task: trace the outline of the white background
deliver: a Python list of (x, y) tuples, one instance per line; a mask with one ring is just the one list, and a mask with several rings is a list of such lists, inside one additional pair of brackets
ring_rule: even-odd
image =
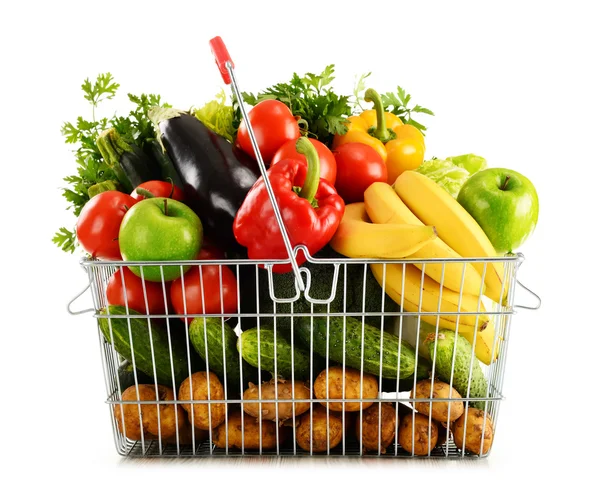
[[(598, 458), (597, 379), (599, 269), (598, 252), (599, 123), (598, 26), (593, 2), (333, 2), (304, 0), (295, 2), (130, 2), (11, 2), (0, 7), (0, 171), (2, 178), (1, 348), (2, 390), (1, 436), (3, 475), (18, 472), (17, 482), (48, 478), (69, 482), (138, 482), (219, 479), (279, 478), (296, 482), (317, 479), (403, 480), (413, 478), (452, 480), (480, 479), (490, 482), (519, 478), (540, 480), (555, 477), (575, 478), (589, 471)], [(436, 112), (428, 122), (427, 156), (444, 156), (472, 152), (485, 156), (491, 166), (512, 168), (528, 176), (537, 187), (541, 206), (538, 229), (521, 249), (526, 256), (519, 278), (542, 296), (544, 303), (540, 312), (520, 311), (513, 321), (504, 389), (507, 399), (502, 405), (493, 453), (481, 462), (349, 460), (281, 462), (198, 460), (192, 462), (126, 461), (116, 455), (106, 403), (96, 329), (91, 316), (69, 317), (64, 306), (87, 281), (76, 256), (64, 254), (49, 242), (58, 226), (75, 224), (59, 192), (63, 177), (74, 172), (74, 159), (59, 133), (62, 122), (91, 114), (78, 88), (84, 79), (110, 70), (122, 86), (120, 93), (100, 114), (110, 115), (127, 107), (126, 93), (155, 92), (182, 109), (208, 101), (223, 86), (208, 47), (208, 39), (221, 34), (238, 68), (243, 90), (254, 91), (290, 78), (292, 73), (318, 72), (329, 63), (336, 64), (338, 90), (350, 93), (354, 75), (372, 70), (371, 85), (383, 92), (401, 84), (418, 102)], [(518, 302), (531, 302), (521, 291)]]

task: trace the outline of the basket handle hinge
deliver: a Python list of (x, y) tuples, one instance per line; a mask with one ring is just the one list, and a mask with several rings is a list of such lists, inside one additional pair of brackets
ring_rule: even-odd
[(89, 282), (85, 288), (81, 291), (73, 298), (71, 300), (67, 305), (67, 311), (72, 315), (79, 315), (84, 314), (90, 312), (94, 312), (94, 308), (90, 308), (78, 311), (74, 311), (71, 309), (71, 305), (85, 293), (91, 288), (91, 282)]
[(535, 293), (530, 289), (528, 288), (519, 281), (517, 279), (516, 283), (524, 289), (537, 300), (537, 304), (535, 306), (515, 305), (514, 307), (516, 308), (530, 310), (538, 310), (541, 306), (541, 298)]

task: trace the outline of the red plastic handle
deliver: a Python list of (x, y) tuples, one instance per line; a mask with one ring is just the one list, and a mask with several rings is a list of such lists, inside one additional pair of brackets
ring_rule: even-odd
[(226, 67), (226, 64), (228, 61), (233, 69), (234, 65), (223, 41), (220, 36), (216, 36), (209, 41), (210, 47), (224, 82), (229, 85), (231, 81), (229, 73)]

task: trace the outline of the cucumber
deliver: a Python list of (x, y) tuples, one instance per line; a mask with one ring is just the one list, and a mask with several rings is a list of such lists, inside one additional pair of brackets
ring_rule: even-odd
[[(117, 376), (119, 381), (121, 392), (125, 391), (128, 388), (135, 385), (135, 378), (133, 369), (133, 365), (130, 361), (125, 361), (120, 364), (117, 372)], [(136, 367), (137, 380), (138, 384), (153, 384), (154, 382), (151, 377), (140, 371)]]
[[(275, 346), (277, 351), (277, 376), (287, 379), (290, 379), (292, 375), (292, 347), (285, 337), (280, 335), (278, 330), (275, 340), (275, 331), (268, 329), (249, 328), (239, 336), (237, 343), (237, 348), (244, 360), (253, 367), (268, 371), (275, 375)], [(309, 354), (296, 345), (293, 350), (294, 360), (294, 380), (307, 380), (310, 376), (310, 370), (311, 366)], [(260, 335), (260, 367), (259, 362), (258, 341)]]
[[(452, 376), (452, 387), (464, 398), (474, 397), (479, 398), (485, 398), (487, 391), (487, 381), (477, 359), (472, 357), (472, 346), (466, 338), (459, 334), (455, 337), (455, 332), (451, 330), (440, 330), (436, 333), (430, 333), (426, 339), (429, 349), (430, 357), (433, 362), (435, 346), (437, 341), (437, 350), (435, 356), (435, 376), (449, 384)], [(485, 410), (485, 401), (469, 402), (469, 406)], [(454, 372), (452, 372), (452, 360), (455, 346), (457, 351), (454, 357)], [(469, 375), (472, 363), (471, 385), (469, 390)]]
[[(140, 315), (140, 318), (129, 318), (133, 344), (131, 348), (127, 318), (99, 318), (99, 326), (107, 342), (111, 343), (111, 337), (110, 326), (112, 326), (112, 335), (114, 339), (114, 349), (126, 360), (131, 361), (135, 358), (136, 368), (151, 377), (155, 377), (157, 383), (171, 387), (173, 383), (173, 374), (176, 387), (188, 376), (188, 360), (186, 342), (177, 336), (178, 331), (171, 325), (172, 366), (170, 355), (168, 333), (164, 322), (150, 321), (151, 335), (147, 318)], [(126, 307), (112, 305), (101, 310), (101, 314), (120, 315), (127, 315)], [(156, 376), (154, 370), (152, 356), (152, 347), (154, 351), (154, 359), (156, 366)], [(139, 315), (136, 311), (129, 309), (129, 315)]]
[[(430, 378), (431, 364), (428, 360), (424, 360), (419, 353), (419, 357), (416, 370), (416, 381), (418, 381)], [(403, 392), (410, 391), (414, 386), (414, 373), (412, 376), (399, 380), (398, 387), (398, 392)], [(396, 379), (387, 379), (382, 379), (381, 390), (383, 392), (389, 392), (396, 393)]]
[[(365, 324), (357, 319), (346, 316), (345, 361), (346, 366), (360, 370), (362, 362), (364, 371), (373, 375), (396, 379), (398, 375), (398, 356), (399, 338), (378, 328)], [(340, 363), (344, 361), (343, 341), (344, 337), (344, 317), (329, 317), (329, 333), (327, 326), (327, 318), (315, 316), (312, 321), (313, 335), (313, 350), (324, 357)], [(400, 339), (400, 370), (399, 375), (402, 380), (409, 377), (415, 372), (415, 351), (413, 347)], [(310, 346), (311, 326), (311, 318), (295, 318), (294, 327), (295, 334), (304, 345)], [(364, 326), (364, 351), (362, 347), (362, 334)], [(327, 355), (327, 335), (329, 335), (329, 352)], [(380, 353), (381, 340), (383, 337), (382, 352)]]
[[(208, 354), (208, 368), (219, 376), (224, 384), (234, 390), (240, 391), (240, 358), (236, 347), (237, 337), (234, 331), (227, 323), (222, 324), (220, 318), (195, 318), (189, 326), (189, 336), (193, 347), (202, 359), (206, 359)], [(256, 380), (256, 373), (242, 358), (242, 372), (244, 387), (247, 382)], [(226, 373), (227, 382), (223, 381)], [(206, 345), (205, 342), (205, 330), (206, 332)], [(225, 347), (225, 356), (223, 351)]]
[[(240, 268), (240, 283), (243, 288), (240, 297), (242, 313), (277, 313), (276, 323), (290, 324), (291, 303), (278, 303), (274, 305), (270, 295), (267, 270), (258, 269), (258, 282), (256, 276), (256, 267), (243, 264)], [(347, 264), (346, 269), (346, 295), (344, 299), (344, 266), (340, 266), (337, 281), (335, 297), (329, 305), (329, 312), (363, 312), (363, 282), (365, 268), (363, 264)], [(306, 262), (301, 266), (310, 270), (311, 276), (309, 295), (316, 299), (325, 300), (331, 297), (335, 265)], [(382, 312), (382, 294), (383, 296), (383, 311), (399, 312), (399, 305), (386, 295), (367, 267), (364, 288), (365, 312)], [(280, 274), (273, 273), (273, 285), (275, 297), (290, 298), (295, 296), (296, 292), (294, 272)], [(301, 295), (293, 304), (293, 313), (323, 313), (328, 311), (327, 305), (319, 304), (313, 305)], [(346, 258), (327, 246), (313, 257), (318, 258)], [(256, 326), (256, 317), (241, 319), (242, 329)], [(364, 321), (370, 324), (380, 325), (381, 316), (367, 316)], [(265, 315), (261, 320), (261, 324), (274, 319)], [(394, 316), (386, 316), (385, 320), (391, 320)]]

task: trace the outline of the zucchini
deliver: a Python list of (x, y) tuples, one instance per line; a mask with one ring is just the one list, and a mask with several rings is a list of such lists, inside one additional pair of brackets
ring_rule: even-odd
[[(302, 296), (293, 303), (293, 313), (363, 312), (363, 282), (365, 275), (365, 264), (347, 264), (346, 269), (346, 295), (344, 299), (344, 266), (340, 266), (337, 281), (335, 297), (329, 305), (319, 304), (313, 305)], [(257, 286), (256, 267), (243, 264), (240, 268), (240, 284), (243, 289), (240, 296), (240, 302), (243, 313), (277, 313), (276, 323), (290, 324), (291, 303), (280, 303), (274, 304), (271, 298), (267, 270), (258, 269), (258, 284)], [(334, 265), (306, 262), (301, 266), (310, 270), (311, 280), (309, 295), (315, 299), (326, 300), (331, 296), (334, 276)], [(382, 295), (383, 297), (383, 312), (399, 312), (399, 305), (385, 294), (369, 269), (367, 267), (364, 288), (364, 312), (382, 312)], [(274, 295), (279, 298), (290, 298), (295, 296), (296, 292), (294, 272), (281, 274), (273, 273)], [(346, 258), (327, 246), (313, 256), (318, 259), (327, 258)], [(256, 325), (256, 317), (242, 319), (242, 330)], [(364, 322), (380, 326), (381, 316), (366, 316)], [(265, 316), (260, 318), (262, 323), (272, 321), (273, 317)], [(386, 316), (385, 321), (392, 320), (394, 316)]]
[[(195, 318), (189, 326), (189, 337), (193, 347), (204, 361), (208, 356), (208, 368), (219, 376), (223, 384), (234, 390), (240, 391), (240, 358), (236, 347), (237, 337), (233, 329), (227, 324), (222, 324), (219, 318)], [(257, 373), (242, 359), (242, 374), (244, 384), (256, 380), (249, 378)], [(223, 381), (226, 373), (227, 382)]]
[[(121, 363), (118, 369), (117, 374), (119, 382), (121, 392), (124, 392), (128, 388), (135, 385), (135, 378), (133, 368), (133, 364), (126, 360)], [(139, 385), (144, 384), (152, 384), (154, 383), (151, 377), (140, 371), (136, 368), (137, 371), (135, 373), (137, 377), (137, 381)]]
[[(243, 359), (253, 367), (268, 371), (275, 375), (286, 379), (290, 379), (292, 375), (292, 347), (285, 337), (277, 331), (276, 339), (274, 330), (251, 328), (241, 333), (237, 341), (237, 348)], [(295, 380), (307, 380), (310, 376), (310, 370), (311, 366), (309, 354), (296, 345), (293, 350), (294, 360), (293, 364)], [(260, 337), (260, 367), (259, 364), (259, 335)], [(277, 372), (275, 372), (275, 361), (277, 362)], [(275, 346), (277, 353), (277, 359), (275, 360)]]
[[(381, 374), (383, 378), (397, 378), (399, 340), (396, 336), (369, 325), (364, 325), (357, 319), (350, 317), (346, 317), (345, 328), (345, 364), (352, 368), (361, 370), (361, 362), (365, 372), (378, 376)], [(312, 343), (314, 351), (324, 357), (340, 363), (344, 362), (344, 317), (329, 317), (329, 329), (326, 324), (328, 318), (315, 316), (311, 321), (310, 317), (296, 318), (294, 324), (295, 335), (309, 348), (311, 339), (311, 325), (313, 329)], [(400, 340), (400, 370), (399, 375), (402, 380), (409, 377), (415, 372), (415, 351), (413, 347), (404, 341)], [(364, 348), (362, 348), (362, 334), (364, 328)], [(327, 336), (329, 340), (329, 351), (327, 354)], [(379, 351), (382, 344), (382, 352)]]
[[(178, 331), (171, 326), (172, 366), (171, 361), (168, 334), (164, 323), (152, 320), (148, 324), (148, 319), (140, 315), (140, 318), (129, 318), (130, 326), (127, 318), (99, 318), (99, 326), (107, 342), (111, 344), (111, 335), (110, 326), (112, 326), (112, 335), (114, 339), (114, 349), (126, 360), (131, 361), (135, 358), (136, 368), (147, 375), (155, 378), (157, 383), (168, 386), (173, 386), (173, 374), (176, 387), (188, 376), (188, 361), (186, 343), (177, 335)], [(112, 316), (128, 314), (125, 307), (112, 305), (101, 310), (101, 314), (108, 314)], [(155, 376), (152, 356), (153, 348), (156, 367), (156, 374)], [(140, 314), (130, 308), (129, 315), (135, 315)], [(133, 343), (133, 349), (130, 344), (129, 327), (131, 327), (131, 339)], [(193, 370), (195, 365), (191, 365)], [(151, 335), (149, 328), (150, 323)]]

